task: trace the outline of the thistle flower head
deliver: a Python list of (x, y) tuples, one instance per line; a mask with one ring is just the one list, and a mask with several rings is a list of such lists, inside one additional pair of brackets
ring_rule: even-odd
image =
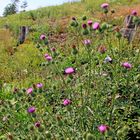
[(40, 127), (40, 122), (36, 122), (35, 125), (35, 127)]
[(101, 8), (103, 8), (104, 9), (109, 7), (109, 4), (107, 3), (103, 3), (102, 5), (101, 3)]
[(45, 56), (46, 60), (51, 61), (52, 59), (52, 57), (51, 56), (47, 56), (46, 58)]
[(125, 68), (129, 69), (133, 66), (129, 63), (127, 62), (123, 62), (125, 63), (122, 63), (122, 66)]
[(46, 38), (46, 37), (43, 33), (40, 37), (41, 40), (45, 40)]
[(100, 125), (99, 127), (98, 125), (98, 129), (101, 133), (105, 133), (109, 128), (108, 126), (104, 125)]
[(41, 83), (39, 83), (35, 86), (38, 88), (42, 88), (43, 86), (43, 84)]
[(85, 24), (82, 24), (82, 28), (85, 29), (87, 28), (87, 24), (83, 23)]
[(33, 88), (31, 87), (27, 89), (27, 94), (31, 94), (33, 92)]
[(44, 56), (45, 58), (49, 56), (50, 55), (46, 53)]
[(28, 108), (27, 112), (28, 110), (28, 113), (34, 113), (36, 109), (34, 108), (36, 107), (32, 107)]
[(13, 93), (17, 93), (19, 89), (15, 87)]
[(56, 48), (52, 47), (54, 48), (51, 48), (51, 51), (54, 52), (56, 51)]
[(68, 99), (64, 99), (63, 101), (63, 105), (66, 106), (70, 104), (72, 102)]
[(73, 18), (71, 19), (75, 21), (77, 19), (75, 17), (71, 17)]
[(85, 39), (87, 40), (84, 40), (84, 44), (87, 46), (91, 44), (91, 41), (89, 39)]
[(72, 67), (68, 67), (70, 68), (66, 68), (64, 72), (66, 73), (64, 74), (73, 74), (75, 71), (76, 70)]
[(93, 23), (92, 20), (88, 20), (87, 23), (89, 26), (92, 26)]
[(93, 25), (93, 29), (96, 30), (100, 28), (100, 24), (97, 22), (96, 21)]
[(135, 10), (134, 10), (130, 13), (134, 16), (138, 15), (137, 14), (137, 11)]

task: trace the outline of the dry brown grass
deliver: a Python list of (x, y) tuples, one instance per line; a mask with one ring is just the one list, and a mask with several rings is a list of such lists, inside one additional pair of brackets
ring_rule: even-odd
[(15, 41), (12, 36), (9, 30), (5, 29), (1, 29), (0, 32), (0, 49), (5, 50), (3, 51), (9, 54), (7, 55), (12, 55), (14, 52), (13, 48), (15, 45)]
[(123, 6), (119, 6), (115, 7), (115, 8), (117, 12), (116, 11), (115, 16), (125, 16), (131, 13), (132, 10), (136, 10), (137, 11), (139, 16), (140, 16), (140, 4), (136, 4), (138, 5), (126, 6), (127, 5)]

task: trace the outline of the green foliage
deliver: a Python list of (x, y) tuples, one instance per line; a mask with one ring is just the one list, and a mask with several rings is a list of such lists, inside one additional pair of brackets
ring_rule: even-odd
[(25, 10), (28, 6), (28, 4), (26, 0), (25, 0), (21, 3), (23, 4), (20, 6), (23, 10), (25, 13)]
[(5, 7), (4, 11), (3, 16), (5, 16), (5, 17), (9, 15), (15, 14), (17, 11), (16, 5), (12, 3), (13, 4), (9, 4)]
[(9, 15), (16, 14), (18, 10), (18, 6), (19, 0), (12, 0), (12, 2), (5, 7), (3, 14), (4, 17), (5, 15), (5, 17)]
[(37, 19), (36, 14), (34, 14), (31, 10), (29, 13), (30, 18), (34, 21)]

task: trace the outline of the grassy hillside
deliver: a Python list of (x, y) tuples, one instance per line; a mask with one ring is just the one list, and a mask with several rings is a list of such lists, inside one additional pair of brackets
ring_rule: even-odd
[[(140, 8), (140, 4), (139, 0), (107, 0), (109, 1), (100, 0), (96, 1), (92, 0), (81, 0), (81, 2), (66, 3), (59, 6), (47, 7), (10, 16), (2, 18), (0, 18), (0, 107), (0, 140), (51, 140), (97, 140), (101, 139), (106, 140), (125, 140), (140, 139), (140, 94), (140, 41), (137, 35), (130, 44), (127, 39), (122, 37), (120, 30), (123, 26), (123, 21), (125, 16), (132, 13), (132, 10), (136, 10), (138, 15), (132, 15), (135, 26), (139, 20)], [(30, 31), (24, 43), (18, 45), (19, 27), (24, 25), (30, 27)], [(101, 8), (101, 4), (105, 2), (109, 3), (109, 7)]]
[[(80, 16), (84, 15), (89, 16), (96, 16), (97, 13), (101, 11), (100, 7), (99, 5), (105, 1), (103, 0), (94, 1), (90, 0), (84, 0), (81, 2), (77, 2), (67, 3), (60, 6), (56, 6), (41, 8), (40, 9), (27, 12), (18, 14), (17, 15), (9, 16), (5, 18), (1, 18), (0, 23), (0, 27), (3, 27), (4, 25), (8, 25), (10, 29), (11, 29), (15, 32), (18, 32), (18, 27), (23, 25), (32, 26), (37, 26), (41, 25), (42, 27), (44, 25), (48, 26), (48, 20), (57, 20), (63, 18), (61, 17), (65, 17)], [(122, 0), (124, 1), (118, 0), (110, 0), (110, 4), (114, 7), (112, 8), (116, 8), (119, 6), (130, 6), (134, 5), (139, 4), (139, 0)], [(125, 14), (128, 13), (128, 11), (126, 11)], [(119, 12), (121, 11), (116, 11)]]
[[(81, 2), (77, 2), (67, 3), (60, 6), (56, 6), (43, 8), (10, 16), (3, 18), (0, 19), (0, 26), (1, 28), (0, 35), (1, 33), (0, 40), (2, 40), (1, 45), (1, 50), (5, 50), (6, 51), (2, 54), (6, 56), (12, 54), (18, 50), (18, 52), (12, 57), (17, 57), (16, 54), (19, 54), (20, 48), (22, 53), (24, 47), (27, 47), (27, 51), (33, 51), (29, 49), (31, 49), (35, 50), (32, 48), (38, 40), (38, 36), (43, 33), (49, 36), (48, 37), (48, 38), (52, 45), (57, 46), (63, 46), (71, 43), (72, 39), (71, 40), (71, 36), (67, 35), (68, 32), (71, 32), (69, 25), (70, 25), (71, 19), (72, 17), (76, 17), (79, 19), (83, 17), (81, 16), (86, 16), (94, 21), (102, 21), (103, 15), (101, 14), (101, 10), (100, 6), (103, 1), (104, 0), (99, 0), (98, 2), (89, 0), (86, 0)], [(108, 22), (112, 24), (115, 24), (121, 27), (123, 26), (123, 22), (124, 18), (125, 15), (129, 14), (132, 9), (136, 9), (139, 13), (139, 8), (140, 6), (138, 0), (129, 1), (127, 0), (121, 1), (117, 0), (115, 1), (110, 1), (110, 9), (116, 10), (116, 13), (113, 14), (108, 16)], [(18, 39), (19, 33), (19, 27), (24, 25), (30, 27), (31, 31), (27, 38), (27, 39), (25, 43), (22, 48), (22, 45), (17, 48)], [(12, 77), (7, 75), (8, 76), (3, 76), (2, 80), (6, 81), (7, 82), (11, 82)], [(7, 69), (9, 69), (10, 73), (12, 75), (13, 68), (10, 67), (6, 65)], [(1, 66), (2, 71), (0, 72), (2, 73), (6, 73), (10, 74), (8, 72), (3, 72), (3, 66), (5, 63)], [(5, 27), (9, 28), (5, 31)], [(11, 58), (9, 58), (10, 63), (11, 62)], [(19, 69), (18, 68), (17, 69), (15, 65), (15, 70)], [(19, 60), (16, 58), (17, 61), (21, 61)], [(15, 63), (15, 60), (12, 61)], [(4, 36), (2, 35), (5, 34)], [(26, 51), (25, 54), (26, 56)], [(19, 76), (14, 76), (17, 77)], [(14, 80), (16, 79), (15, 77)]]

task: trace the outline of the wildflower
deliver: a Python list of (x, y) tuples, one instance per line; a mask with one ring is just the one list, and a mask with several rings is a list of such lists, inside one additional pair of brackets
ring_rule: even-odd
[(13, 93), (17, 93), (19, 89), (15, 87)]
[(100, 28), (100, 24), (97, 22), (96, 21), (93, 25), (93, 29), (96, 30)]
[(43, 33), (40, 37), (41, 40), (45, 40), (46, 38), (46, 37)]
[(98, 128), (98, 129), (101, 133), (105, 133), (109, 128), (108, 126), (104, 125), (100, 125)]
[(108, 56), (107, 56), (104, 61), (105, 63), (109, 62), (112, 63), (112, 58)]
[(35, 125), (36, 127), (40, 127), (40, 122), (36, 122)]
[(73, 18), (71, 19), (75, 21), (77, 19), (75, 17), (71, 17)]
[(134, 10), (130, 13), (134, 16), (138, 15), (137, 14), (137, 11), (135, 10)]
[(39, 83), (35, 86), (38, 88), (42, 88), (43, 86), (43, 84), (41, 83)]
[(107, 3), (103, 3), (101, 6), (101, 8), (105, 9), (108, 8), (109, 4)]
[(44, 56), (45, 58), (49, 56), (50, 55), (46, 54)]
[(126, 62), (125, 62), (121, 65), (125, 68), (130, 69), (132, 66), (130, 63)]
[(33, 88), (28, 88), (27, 90), (27, 94), (31, 94), (33, 92)]
[(71, 67), (65, 69), (65, 74), (73, 74), (75, 71), (75, 69)]
[(98, 49), (98, 50), (101, 54), (105, 53), (107, 49), (106, 48), (105, 46), (101, 45)]
[(51, 56), (47, 56), (46, 58), (45, 56), (46, 60), (51, 61), (52, 59), (52, 57)]
[(32, 107), (28, 108), (27, 112), (28, 110), (28, 113), (34, 113), (36, 109), (34, 108), (36, 107)]
[(68, 99), (64, 99), (63, 101), (63, 105), (66, 106), (70, 104), (72, 102)]
[(54, 52), (56, 51), (56, 48), (52, 47), (54, 48), (51, 48), (51, 51)]
[(88, 20), (87, 24), (90, 26), (92, 26), (93, 23), (92, 20)]
[(88, 38), (87, 40), (84, 40), (84, 44), (87, 46), (91, 44), (91, 42)]
[(86, 29), (87, 28), (87, 24), (82, 24), (82, 28)]

